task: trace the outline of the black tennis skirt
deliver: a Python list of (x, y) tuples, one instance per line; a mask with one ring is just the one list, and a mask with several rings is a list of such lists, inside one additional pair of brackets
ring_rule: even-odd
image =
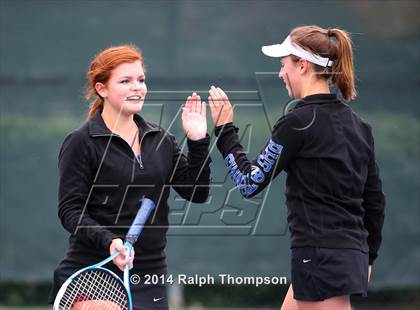
[(304, 248), (292, 248), (291, 263), (291, 269), (292, 285), (294, 293), (294, 299), (304, 301), (321, 301), (333, 297), (347, 295), (356, 295), (367, 296), (368, 282), (368, 253), (353, 249), (341, 249), (319, 248), (306, 247)]

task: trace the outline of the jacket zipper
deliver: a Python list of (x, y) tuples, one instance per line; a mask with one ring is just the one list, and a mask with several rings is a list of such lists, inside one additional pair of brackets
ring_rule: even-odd
[(106, 134), (92, 135), (92, 137), (109, 137), (113, 136), (117, 137), (122, 140), (123, 140), (126, 145), (130, 148), (132, 154), (138, 163), (139, 163), (140, 169), (144, 170), (144, 165), (142, 159), (141, 152), (142, 154), (142, 142), (144, 138), (149, 132), (146, 132), (143, 136), (139, 143), (140, 143), (140, 149), (139, 158), (137, 158), (137, 157), (130, 146), (128, 144), (122, 137), (116, 134)]
[(142, 160), (142, 142), (145, 135), (146, 137), (147, 133), (147, 131), (141, 139), (139, 143), (140, 148), (139, 157), (135, 156), (136, 159), (140, 166), (140, 169), (144, 169), (144, 166)]

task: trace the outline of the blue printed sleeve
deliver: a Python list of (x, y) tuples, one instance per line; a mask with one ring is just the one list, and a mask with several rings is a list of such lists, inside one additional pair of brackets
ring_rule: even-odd
[(274, 127), (270, 138), (261, 151), (255, 160), (249, 160), (244, 152), (238, 136), (238, 128), (231, 123), (216, 128), (217, 146), (223, 157), (227, 168), (233, 180), (241, 193), (244, 197), (250, 197), (254, 196), (263, 190), (270, 182), (275, 177), (283, 170), (285, 170), (299, 151), (302, 145), (305, 131), (298, 117), (295, 113), (292, 112), (279, 119)]

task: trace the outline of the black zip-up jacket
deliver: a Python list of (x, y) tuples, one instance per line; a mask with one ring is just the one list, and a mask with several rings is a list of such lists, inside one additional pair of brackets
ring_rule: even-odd
[(272, 136), (255, 161), (248, 161), (239, 140), (236, 127), (231, 123), (216, 128), (217, 144), (233, 179), (243, 196), (252, 197), (265, 188), (271, 180), (283, 170), (287, 173), (286, 189), (285, 193), (288, 210), (288, 220), (291, 237), (291, 247), (315, 247), (359, 249), (369, 254), (369, 263), (372, 264), (376, 257), (382, 239), (381, 234), (384, 218), (385, 197), (383, 193), (379, 170), (375, 160), (374, 143), (371, 127), (364, 121), (346, 104), (340, 102), (334, 94), (318, 94), (305, 97), (287, 114), (280, 118), (273, 129)]
[(173, 136), (155, 124), (146, 121), (138, 115), (134, 115), (134, 120), (138, 126), (140, 134), (141, 158), (137, 159), (127, 142), (107, 128), (99, 111), (80, 128), (69, 134), (64, 140), (59, 155), (59, 207), (58, 214), (65, 229), (70, 232), (69, 247), (66, 258), (56, 270), (69, 273), (68, 266), (72, 264), (87, 266), (109, 256), (109, 246), (113, 238), (123, 239), (138, 210), (140, 200), (144, 195), (157, 203), (155, 214), (150, 216), (138, 241), (134, 246), (135, 252), (134, 273), (148, 273), (162, 274), (166, 272), (165, 254), (166, 234), (168, 227), (168, 207), (167, 200), (172, 186), (182, 198), (195, 202), (204, 202), (208, 198), (210, 174), (209, 137), (196, 141), (188, 140), (188, 156), (182, 153)]

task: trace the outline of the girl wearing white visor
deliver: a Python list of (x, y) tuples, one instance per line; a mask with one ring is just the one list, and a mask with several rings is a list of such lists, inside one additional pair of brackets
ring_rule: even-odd
[[(283, 303), (281, 310), (303, 309), (314, 310), (321, 309), (350, 310), (350, 295), (366, 295), (371, 267), (376, 258), (382, 239), (381, 234), (384, 218), (385, 197), (375, 158), (374, 145), (371, 127), (344, 102), (355, 98), (352, 46), (348, 33), (339, 29), (326, 29), (316, 26), (304, 26), (293, 29), (283, 43), (262, 47), (263, 54), (280, 58), (281, 66), (279, 77), (285, 84), (290, 97), (299, 100), (293, 109), (279, 119), (259, 156), (254, 160), (248, 160), (238, 137), (238, 128), (233, 125), (233, 110), (228, 98), (222, 89), (211, 86), (208, 98), (218, 138), (217, 145), (234, 182), (243, 196), (251, 197), (259, 193), (283, 170), (287, 173), (286, 188), (285, 192), (291, 241), (291, 284)], [(336, 94), (330, 93), (329, 83), (335, 84), (343, 99), (339, 99)]]

